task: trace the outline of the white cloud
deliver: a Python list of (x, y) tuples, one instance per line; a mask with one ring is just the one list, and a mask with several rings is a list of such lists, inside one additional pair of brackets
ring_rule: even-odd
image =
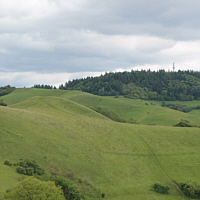
[(175, 62), (179, 65), (180, 69), (192, 69), (198, 71), (200, 70), (200, 41), (192, 42), (188, 42), (178, 41), (173, 47), (162, 50), (159, 55), (162, 60), (166, 61), (166, 59), (170, 60), (171, 62)]
[(63, 84), (68, 81), (71, 80), (78, 78), (84, 78), (90, 76), (98, 76), (105, 73), (106, 72), (90, 72), (70, 73), (52, 73), (44, 74), (33, 72), (2, 72), (4, 73), (0, 73), (0, 87), (2, 86), (9, 85), (14, 86), (19, 88), (26, 87), (31, 87), (35, 84), (40, 84), (53, 85), (57, 87), (59, 87), (59, 85)]
[[(10, 0), (0, 0), (0, 72), (9, 72), (18, 85), (24, 85), (15, 78), (14, 73), (25, 74), (29, 77), (32, 74), (40, 80), (45, 80), (40, 78), (42, 75), (47, 81), (51, 80), (57, 84), (53, 77), (59, 74), (74, 74), (74, 77), (84, 73), (92, 73), (137, 68), (150, 68), (154, 69), (161, 68), (169, 69), (174, 61), (178, 69), (178, 66), (184, 69), (192, 66), (192, 69), (199, 70), (200, 68), (199, 48), (200, 44), (200, 15), (199, 11), (200, 1), (196, 0), (191, 1), (187, 0), (166, 1), (154, 0), (127, 0), (123, 1), (119, 0), (67, 0), (20, 0), (16, 1)], [(25, 81), (29, 86), (28, 81), (32, 83), (37, 80), (25, 80), (23, 75), (21, 80)]]

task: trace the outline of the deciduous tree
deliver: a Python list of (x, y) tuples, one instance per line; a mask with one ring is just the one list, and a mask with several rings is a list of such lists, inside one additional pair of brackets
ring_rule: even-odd
[(27, 178), (17, 183), (17, 185), (12, 189), (6, 192), (4, 199), (7, 200), (56, 200), (65, 200), (61, 187), (59, 187), (55, 186), (55, 182), (49, 181), (46, 182), (42, 181), (39, 180), (33, 177), (27, 177)]

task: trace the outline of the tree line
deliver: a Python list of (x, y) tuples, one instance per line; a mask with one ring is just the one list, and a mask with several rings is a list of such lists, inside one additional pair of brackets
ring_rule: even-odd
[(47, 85), (41, 84), (42, 85), (38, 84), (36, 84), (32, 87), (35, 88), (48, 89), (57, 89), (56, 86), (51, 85)]
[(166, 107), (176, 110), (187, 113), (190, 112), (195, 109), (200, 109), (200, 106), (195, 106), (189, 107), (185, 105), (177, 103), (173, 104), (172, 103), (168, 104), (165, 104), (167, 103), (163, 101), (161, 105), (162, 107)]
[(105, 74), (98, 77), (90, 77), (72, 80), (70, 80), (63, 85), (62, 83), (59, 87), (59, 89), (64, 90), (79, 90), (97, 95), (106, 96), (115, 96), (122, 95), (128, 98), (150, 100), (170, 101), (175, 100), (189, 101), (190, 100), (200, 100), (200, 72), (196, 72), (191, 70), (183, 71), (180, 70), (176, 72), (168, 72), (164, 70), (154, 71), (149, 70), (133, 71), (129, 72), (126, 71), (122, 72), (110, 72)]
[(15, 90), (15, 87), (11, 87), (10, 85), (6, 85), (8, 86), (0, 87), (0, 96), (2, 96), (10, 93)]

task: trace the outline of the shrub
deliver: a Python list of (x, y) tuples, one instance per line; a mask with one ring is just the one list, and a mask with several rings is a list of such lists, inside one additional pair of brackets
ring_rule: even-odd
[(189, 197), (193, 198), (198, 199), (200, 198), (200, 184), (199, 184), (195, 182), (187, 181), (186, 183), (182, 183), (178, 184), (180, 185), (180, 188), (184, 193), (186, 195)]
[(3, 163), (8, 166), (12, 166), (12, 163), (11, 163), (7, 160)]
[[(101, 194), (102, 194), (100, 190), (96, 188), (91, 184), (85, 180), (83, 180), (80, 178), (78, 178), (74, 177), (73, 180), (65, 177), (63, 177), (60, 175), (52, 177), (51, 177), (50, 181), (54, 181), (56, 186), (61, 186), (65, 199), (70, 200), (82, 200), (97, 199), (101, 199)], [(105, 194), (104, 195), (105, 197)]]
[(37, 161), (31, 160), (25, 159), (27, 160), (21, 161), (17, 164), (19, 166), (16, 170), (18, 173), (31, 176), (34, 174), (37, 175), (41, 175), (45, 173), (44, 169), (41, 168), (36, 162)]
[(99, 106), (95, 108), (92, 108), (93, 110), (109, 118), (114, 121), (119, 122), (127, 122), (122, 118), (120, 117), (118, 113), (116, 113), (111, 109), (108, 107), (103, 106)]
[(179, 127), (195, 127), (197, 126), (190, 123), (184, 122), (186, 121), (182, 121), (180, 122), (179, 122), (172, 126)]
[(22, 167), (17, 167), (16, 170), (16, 172), (20, 174), (24, 174), (25, 175), (26, 174), (26, 170)]
[(119, 122), (125, 123), (138, 124), (137, 120), (131, 118), (128, 120), (123, 119), (125, 118), (120, 117), (118, 113), (116, 113), (111, 109), (107, 107), (103, 106), (99, 106), (95, 108), (91, 108), (95, 111), (109, 118), (114, 121)]
[(39, 167), (34, 168), (34, 173), (38, 175), (41, 175), (45, 173), (44, 169), (42, 169), (42, 168), (38, 166)]
[(137, 120), (131, 118), (126, 122), (129, 123), (134, 124), (138, 124)]
[(156, 192), (164, 194), (168, 194), (170, 189), (170, 186), (166, 185), (162, 185), (162, 184), (158, 182), (156, 183), (155, 183), (153, 187)]
[(57, 186), (61, 186), (61, 187), (63, 191), (63, 193), (65, 197), (65, 199), (74, 200), (72, 199), (78, 200), (82, 199), (78, 191), (77, 186), (68, 180), (68, 179), (60, 177), (57, 177), (52, 180), (55, 181), (55, 185)]
[(6, 106), (8, 105), (4, 102), (2, 101), (4, 100), (0, 100), (0, 106)]
[(33, 169), (34, 168), (26, 168), (25, 171), (26, 174), (24, 175), (32, 176), (34, 172)]
[(187, 113), (192, 111), (194, 109), (198, 109), (198, 107), (187, 107), (186, 105), (178, 104), (179, 103), (171, 104), (167, 104), (164, 102), (162, 102), (161, 106), (170, 108), (171, 109), (177, 110), (183, 112)]

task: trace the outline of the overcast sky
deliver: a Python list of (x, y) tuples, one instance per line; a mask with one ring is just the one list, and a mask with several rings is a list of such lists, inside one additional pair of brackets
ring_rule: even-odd
[(58, 85), (72, 79), (90, 76), (97, 76), (105, 72), (144, 69), (158, 70), (159, 69), (172, 70), (173, 62), (175, 62), (176, 70), (181, 69), (187, 70), (188, 69), (200, 71), (200, 0), (101, 0), (0, 0), (0, 86), (11, 85), (17, 87), (29, 87), (35, 84), (43, 84)]

